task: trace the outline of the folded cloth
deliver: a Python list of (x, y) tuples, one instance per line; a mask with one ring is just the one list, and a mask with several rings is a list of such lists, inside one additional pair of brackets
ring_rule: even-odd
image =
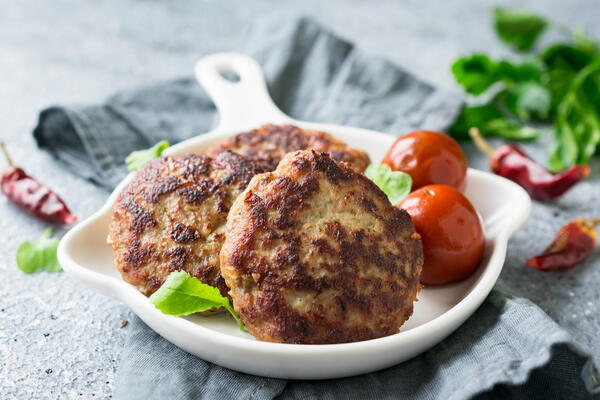
[[(377, 398), (438, 399), (495, 398), (587, 398), (594, 385), (595, 374), (589, 356), (574, 343), (568, 333), (528, 300), (516, 298), (497, 286), (473, 317), (448, 338), (424, 354), (395, 367), (362, 376), (328, 381), (289, 381), (251, 376), (211, 364), (186, 353), (163, 339), (136, 318), (132, 321), (117, 380), (115, 399), (185, 399), (208, 398), (228, 399), (313, 398)], [(251, 41), (249, 52), (263, 67), (272, 97), (284, 112), (298, 119), (359, 126), (397, 135), (415, 129), (444, 130), (455, 117), (462, 103), (459, 95), (434, 88), (381, 58), (368, 55), (307, 19), (300, 19), (290, 23), (261, 23)], [(73, 171), (107, 188), (113, 188), (126, 173), (123, 160), (128, 153), (164, 139), (175, 142), (209, 130), (216, 116), (211, 102), (192, 78), (186, 78), (114, 95), (101, 106), (78, 108), (53, 107), (43, 111), (34, 134), (40, 146), (47, 149)]]

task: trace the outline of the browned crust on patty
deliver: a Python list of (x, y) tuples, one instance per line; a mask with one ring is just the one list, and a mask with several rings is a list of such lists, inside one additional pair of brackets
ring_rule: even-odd
[(274, 170), (279, 162), (287, 153), (299, 150), (312, 149), (322, 152), (328, 152), (333, 159), (339, 162), (348, 162), (357, 172), (363, 172), (370, 163), (368, 155), (363, 151), (351, 148), (345, 143), (322, 131), (302, 129), (292, 125), (278, 125), (268, 124), (246, 132), (240, 133), (214, 145), (208, 149), (207, 154), (214, 157), (224, 150), (229, 150), (245, 156), (253, 160), (265, 163), (270, 170)]
[(343, 164), (336, 163), (326, 154), (313, 151), (300, 151), (286, 156), (274, 172), (255, 176), (233, 205), (228, 217), (226, 239), (221, 252), (221, 272), (229, 287), (234, 306), (250, 333), (260, 340), (273, 342), (315, 344), (352, 342), (371, 339), (396, 333), (412, 312), (423, 261), (421, 242), (407, 213), (392, 206), (385, 195), (370, 180)]
[(151, 161), (142, 168), (120, 194), (114, 206), (107, 243), (113, 248), (116, 267), (126, 281), (136, 286), (142, 293), (149, 295), (158, 289), (172, 271), (184, 270), (206, 283), (216, 287), (225, 295), (229, 291), (219, 271), (219, 252), (224, 239), (224, 227), (229, 209), (235, 199), (244, 189), (254, 174), (265, 171), (249, 160), (232, 152), (223, 152), (215, 160), (205, 155), (189, 154), (160, 158)]

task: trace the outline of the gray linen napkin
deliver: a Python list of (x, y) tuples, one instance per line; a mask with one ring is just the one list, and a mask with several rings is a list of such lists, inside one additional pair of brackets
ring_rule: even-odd
[[(458, 331), (426, 353), (393, 368), (357, 377), (325, 381), (289, 381), (257, 377), (232, 371), (191, 356), (158, 336), (137, 318), (132, 321), (118, 376), (115, 399), (176, 399), (209, 398), (232, 399), (387, 398), (439, 399), (494, 398), (556, 398), (585, 399), (598, 383), (589, 356), (574, 343), (569, 334), (529, 301), (511, 296), (500, 282), (485, 303)], [(301, 19), (291, 23), (260, 23), (250, 43), (249, 53), (261, 63), (266, 75), (271, 95), (284, 112), (299, 119), (360, 126), (397, 135), (416, 129), (444, 130), (452, 121), (461, 105), (461, 98), (455, 94), (435, 89), (383, 59), (369, 55), (324, 30), (311, 20)], [(126, 172), (122, 160), (131, 151), (167, 138), (173, 143), (209, 130), (215, 118), (213, 105), (193, 79), (186, 78), (141, 89), (119, 93), (102, 105), (82, 108), (53, 107), (43, 111), (34, 134), (40, 146), (47, 149), (73, 171), (109, 189), (115, 186)]]
[(315, 381), (291, 381), (261, 378), (237, 372), (199, 360), (163, 339), (137, 318), (132, 321), (130, 335), (126, 343), (118, 375), (115, 399), (251, 399), (255, 400), (279, 398), (284, 399), (469, 399), (476, 395), (478, 399), (585, 399), (589, 396), (582, 381), (581, 375), (588, 360), (587, 356), (570, 342), (569, 335), (560, 328), (537, 307), (527, 300), (514, 298), (496, 289), (473, 316), (456, 332), (427, 352), (409, 361), (388, 369), (365, 375), (343, 379)]

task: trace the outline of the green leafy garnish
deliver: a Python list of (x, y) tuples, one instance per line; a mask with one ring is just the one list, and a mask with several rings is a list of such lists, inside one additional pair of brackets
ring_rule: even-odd
[(163, 151), (170, 146), (168, 141), (163, 140), (157, 143), (153, 146), (147, 149), (140, 150), (132, 152), (126, 157), (125, 161), (130, 171), (137, 171), (143, 167), (147, 162), (155, 158), (160, 157)]
[(582, 29), (575, 29), (569, 36), (567, 28), (558, 28), (561, 35), (567, 33), (567, 39), (537, 51), (533, 51), (540, 36), (549, 28), (558, 27), (541, 17), (524, 11), (499, 8), (494, 10), (496, 30), (500, 39), (518, 51), (530, 53), (522, 60), (494, 60), (485, 54), (477, 53), (459, 58), (452, 64), (452, 72), (456, 80), (471, 97), (450, 129), (450, 135), (459, 140), (468, 140), (468, 129), (476, 126), (484, 136), (496, 136), (511, 140), (532, 140), (540, 136), (540, 129), (531, 128), (532, 123), (542, 129), (541, 123), (553, 123), (554, 138), (549, 158), (549, 169), (555, 172), (566, 169), (576, 164), (587, 164), (600, 145), (600, 44), (585, 34)]
[(203, 283), (196, 278), (184, 271), (175, 271), (170, 274), (160, 288), (149, 297), (150, 301), (160, 310), (166, 314), (176, 316), (182, 316), (214, 309), (224, 308), (231, 314), (238, 324), (241, 330), (244, 330), (244, 326), (231, 305), (228, 298), (222, 296), (217, 288)]
[(370, 164), (365, 171), (365, 175), (370, 179), (385, 193), (392, 204), (396, 205), (406, 197), (410, 193), (412, 185), (412, 177), (406, 173), (399, 171), (392, 171), (390, 167), (386, 164), (374, 165)]
[(547, 26), (546, 20), (536, 15), (520, 10), (509, 10), (501, 8), (496, 8), (494, 12), (496, 32), (504, 42), (512, 46), (515, 50), (522, 51), (530, 50), (534, 45)]
[(538, 137), (539, 131), (530, 127), (522, 125), (515, 120), (504, 117), (497, 107), (491, 103), (478, 106), (465, 106), (457, 119), (450, 128), (450, 134), (457, 139), (462, 140), (469, 140), (468, 131), (471, 127), (476, 127), (486, 136), (494, 136), (501, 137), (512, 140), (531, 140)]
[(493, 84), (501, 82), (504, 83), (505, 87), (510, 87), (515, 84), (524, 83), (538, 80), (542, 77), (543, 71), (543, 64), (537, 59), (531, 58), (519, 63), (512, 62), (507, 60), (494, 61), (485, 54), (476, 53), (471, 55), (459, 58), (453, 64), (451, 68), (453, 74), (457, 82), (462, 85), (465, 91), (470, 94), (479, 95), (487, 91)]
[(528, 120), (534, 117), (541, 119), (547, 118), (549, 114), (551, 106), (551, 95), (549, 90), (540, 84), (535, 82), (526, 82), (514, 86), (508, 93), (507, 104), (508, 109), (520, 118), (524, 120)]
[(498, 118), (487, 121), (483, 126), (487, 133), (499, 137), (511, 140), (531, 140), (537, 138), (540, 132), (532, 127), (522, 125), (514, 120), (506, 118)]
[(589, 65), (576, 75), (571, 88), (559, 105), (555, 126), (556, 132), (549, 161), (549, 170), (554, 171), (559, 171), (576, 164), (587, 164), (591, 156), (595, 153), (600, 141), (600, 58), (594, 63)]
[(544, 65), (538, 58), (527, 58), (523, 62), (519, 63), (506, 60), (502, 60), (497, 63), (496, 72), (497, 77), (507, 83), (513, 83), (533, 81), (537, 81), (542, 77), (544, 70)]
[(469, 140), (468, 130), (472, 127), (480, 128), (479, 129), (483, 135), (489, 135), (488, 130), (483, 127), (488, 121), (503, 117), (502, 114), (494, 104), (484, 104), (484, 105), (464, 106), (455, 122), (450, 128), (449, 133), (455, 138), (459, 140)]
[(452, 72), (458, 83), (462, 85), (466, 92), (471, 94), (478, 95), (484, 92), (497, 81), (497, 65), (487, 56), (483, 54), (473, 54), (473, 55), (461, 58), (455, 61), (452, 67)]
[(57, 258), (57, 248), (59, 243), (59, 239), (51, 237), (52, 232), (52, 228), (47, 228), (37, 240), (33, 241), (26, 241), (20, 244), (16, 253), (16, 262), (19, 269), (26, 273), (33, 273), (42, 270), (49, 272), (57, 272), (62, 270)]

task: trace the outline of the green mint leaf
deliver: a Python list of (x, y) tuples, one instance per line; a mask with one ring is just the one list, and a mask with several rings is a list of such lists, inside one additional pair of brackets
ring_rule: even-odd
[(551, 104), (551, 93), (547, 88), (535, 82), (525, 82), (517, 85), (510, 89), (507, 100), (507, 108), (521, 119), (528, 120), (534, 117), (540, 119), (546, 119), (549, 115)]
[(449, 130), (450, 135), (459, 141), (471, 140), (467, 130), (473, 127), (479, 128), (479, 129), (483, 135), (488, 135), (484, 128), (485, 123), (491, 120), (502, 118), (502, 114), (495, 105), (491, 104), (484, 104), (486, 105), (464, 106), (456, 120)]
[(474, 95), (478, 95), (483, 93), (498, 80), (497, 71), (498, 65), (486, 55), (482, 54), (472, 54), (472, 55), (460, 58), (453, 63), (451, 69), (455, 79), (463, 87), (466, 92)]
[(406, 173), (399, 171), (392, 171), (390, 167), (386, 164), (374, 165), (370, 164), (365, 171), (365, 175), (377, 185), (388, 197), (392, 205), (397, 205), (410, 193), (412, 186), (412, 177)]
[(19, 269), (26, 273), (33, 273), (42, 270), (49, 272), (57, 272), (62, 270), (57, 258), (57, 248), (59, 243), (59, 239), (51, 237), (52, 232), (52, 228), (47, 228), (37, 240), (33, 241), (26, 241), (20, 244), (16, 253), (16, 262)]
[(131, 153), (126, 157), (125, 161), (130, 171), (137, 171), (143, 167), (147, 162), (155, 158), (160, 157), (162, 153), (165, 149), (169, 147), (169, 142), (163, 140), (157, 143), (150, 148), (142, 150), (135, 151)]
[(541, 17), (521, 10), (510, 10), (502, 8), (497, 8), (494, 10), (495, 24), (495, 29), (501, 40), (510, 45), (517, 51), (526, 51), (531, 49), (535, 44), (548, 25), (547, 21)]
[(196, 278), (184, 271), (175, 271), (170, 274), (160, 288), (150, 296), (149, 300), (160, 310), (166, 314), (176, 316), (182, 316), (214, 309), (224, 308), (229, 311), (238, 324), (241, 330), (245, 328), (230, 303), (228, 298), (222, 296), (217, 288), (203, 283)]

